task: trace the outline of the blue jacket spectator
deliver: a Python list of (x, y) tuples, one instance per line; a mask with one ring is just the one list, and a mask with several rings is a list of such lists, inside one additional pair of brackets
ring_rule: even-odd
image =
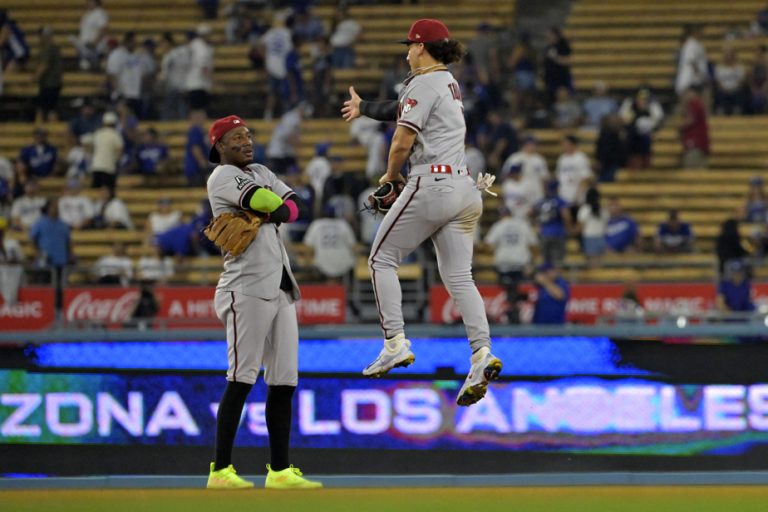
[(47, 132), (44, 128), (38, 127), (33, 131), (34, 143), (21, 149), (19, 156), (19, 160), (24, 166), (28, 175), (33, 175), (39, 177), (44, 177), (53, 174), (57, 161), (58, 154), (56, 147), (48, 143), (47, 136)]
[(78, 98), (73, 105), (80, 109), (78, 115), (70, 120), (69, 125), (70, 136), (78, 140), (85, 134), (95, 132), (101, 125), (101, 118), (91, 100), (86, 98)]
[(15, 20), (11, 19), (6, 9), (0, 9), (0, 32), (5, 34), (4, 39), (0, 48), (0, 65), (10, 68), (24, 65), (30, 57), (30, 49), (25, 37), (24, 33)]
[(518, 150), (519, 144), (517, 134), (513, 126), (508, 121), (504, 120), (501, 114), (498, 110), (491, 110), (487, 116), (487, 122), (481, 125), (478, 130), (477, 139), (479, 149), (485, 154), (489, 168), (498, 172), (507, 158)]
[(547, 183), (545, 197), (534, 206), (534, 212), (539, 228), (542, 256), (545, 263), (560, 266), (564, 262), (567, 238), (571, 223), (571, 217), (569, 204), (558, 196), (558, 182), (554, 180)]
[(159, 141), (158, 134), (154, 128), (148, 128), (145, 133), (142, 144), (137, 148), (137, 157), (139, 172), (145, 175), (156, 175), (158, 171), (159, 166), (169, 158), (169, 149), (167, 145)]
[(58, 202), (53, 200), (48, 202), (44, 208), (44, 215), (39, 218), (31, 228), (29, 235), (38, 252), (38, 257), (41, 263), (58, 268), (65, 266), (70, 261), (70, 229), (68, 225), (58, 218)]
[(668, 253), (676, 253), (689, 252), (692, 248), (694, 236), (689, 223), (679, 221), (677, 210), (671, 210), (668, 215), (668, 221), (661, 223), (658, 227), (655, 242), (657, 252)]
[(722, 312), (749, 312), (755, 310), (755, 306), (752, 300), (751, 293), (752, 295), (751, 284), (747, 274), (747, 270), (743, 262), (739, 260), (731, 260), (725, 266), (725, 277), (720, 282), (718, 286), (716, 301), (717, 308)]
[(608, 95), (608, 89), (606, 83), (602, 81), (596, 81), (593, 90), (593, 95), (586, 99), (583, 104), (582, 108), (584, 112), (585, 116), (586, 125), (596, 129), (600, 127), (603, 117), (614, 114), (618, 111), (618, 105), (617, 101)]
[(537, 325), (548, 324), (564, 324), (566, 320), (566, 310), (568, 301), (570, 297), (570, 288), (568, 283), (560, 274), (558, 269), (548, 264), (544, 264), (539, 267), (534, 277), (537, 290), (537, 299), (534, 308), (532, 323)]
[(164, 256), (172, 256), (183, 257), (193, 255), (195, 246), (194, 238), (196, 237), (195, 226), (190, 222), (186, 222), (157, 235), (155, 239), (157, 245), (161, 250)]
[(609, 249), (619, 253), (634, 249), (639, 233), (639, 228), (637, 223), (628, 215), (624, 213), (617, 200), (613, 199), (609, 204), (609, 210), (610, 216), (606, 230), (606, 243)]
[(187, 133), (187, 140), (183, 165), (183, 170), (189, 184), (192, 185), (200, 185), (204, 184), (208, 167), (208, 156), (209, 151), (207, 139), (207, 134), (203, 126), (205, 119), (205, 113), (201, 111), (197, 110), (190, 113), (190, 127)]

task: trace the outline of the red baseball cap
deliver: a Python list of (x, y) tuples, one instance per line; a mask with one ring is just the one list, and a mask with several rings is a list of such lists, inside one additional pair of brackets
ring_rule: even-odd
[(420, 19), (413, 23), (409, 31), (407, 39), (399, 41), (404, 44), (419, 43), (425, 43), (438, 41), (450, 38), (450, 34), (446, 25), (441, 21), (434, 19)]
[(225, 134), (231, 130), (240, 126), (247, 126), (244, 120), (235, 115), (231, 115), (217, 120), (210, 127), (208, 134), (210, 144), (209, 161), (213, 163), (220, 163), (220, 156), (218, 151), (216, 150), (215, 145)]

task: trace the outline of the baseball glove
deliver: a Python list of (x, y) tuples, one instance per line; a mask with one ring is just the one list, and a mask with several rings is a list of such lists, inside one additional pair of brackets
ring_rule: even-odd
[(226, 212), (212, 219), (202, 233), (224, 252), (236, 257), (244, 252), (258, 234), (263, 219), (252, 212), (242, 210), (235, 212)]
[(391, 181), (385, 183), (381, 186), (368, 197), (368, 201), (371, 209), (378, 213), (386, 214), (402, 192), (405, 185), (402, 181)]

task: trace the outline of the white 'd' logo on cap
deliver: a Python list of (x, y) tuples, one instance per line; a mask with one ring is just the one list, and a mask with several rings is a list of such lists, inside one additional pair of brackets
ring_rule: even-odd
[(233, 123), (236, 124), (240, 123), (240, 121), (238, 120), (233, 120)]

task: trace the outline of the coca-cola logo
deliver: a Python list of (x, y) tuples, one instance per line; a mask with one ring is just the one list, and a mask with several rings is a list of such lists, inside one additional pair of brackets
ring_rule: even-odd
[(139, 292), (135, 290), (125, 291), (121, 296), (110, 298), (95, 298), (90, 291), (80, 292), (72, 298), (66, 309), (66, 317), (67, 321), (80, 321), (85, 320), (97, 322), (105, 322), (116, 323), (123, 322), (129, 319), (134, 309), (139, 297)]
[[(507, 306), (506, 295), (504, 291), (500, 291), (493, 295), (482, 296), (487, 316), (495, 321), (501, 318), (507, 312)], [(441, 318), (444, 323), (452, 323), (461, 318), (458, 308), (452, 298), (447, 297), (442, 307)]]

